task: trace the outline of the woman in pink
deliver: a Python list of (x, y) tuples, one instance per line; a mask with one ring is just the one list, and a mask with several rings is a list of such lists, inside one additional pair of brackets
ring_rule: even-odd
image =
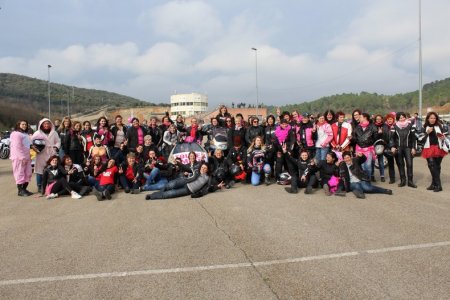
[(326, 122), (326, 115), (319, 115), (318, 120), (316, 125), (317, 139), (315, 143), (316, 151), (316, 159), (320, 161), (321, 160), (325, 160), (326, 156), (329, 151), (329, 145), (333, 138), (333, 132), (331, 126), (331, 125)]
[(18, 196), (29, 196), (33, 194), (27, 190), (27, 186), (31, 180), (32, 170), (30, 152), (31, 141), (28, 134), (29, 126), (27, 121), (21, 120), (16, 124), (15, 129), (11, 134), (10, 138), (10, 142), (11, 152), (10, 159), (12, 160), (13, 174), (17, 185), (18, 191)]
[[(42, 193), (42, 178), (44, 169), (47, 165), (48, 159), (59, 151), (61, 144), (60, 138), (57, 132), (55, 131), (53, 123), (49, 119), (45, 118), (39, 122), (38, 128), (32, 137), (32, 147), (37, 153), (36, 157), (35, 166), (36, 179), (38, 188), (40, 193)], [(43, 148), (41, 149), (34, 145), (35, 141), (39, 141)]]

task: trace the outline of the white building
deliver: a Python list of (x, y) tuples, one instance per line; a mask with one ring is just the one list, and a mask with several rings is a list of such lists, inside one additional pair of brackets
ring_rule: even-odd
[(188, 94), (178, 94), (172, 95), (170, 99), (171, 107), (171, 117), (174, 121), (177, 115), (182, 115), (183, 117), (187, 117), (196, 115), (201, 114), (207, 111), (208, 107), (208, 99), (207, 95), (196, 93), (192, 93)]

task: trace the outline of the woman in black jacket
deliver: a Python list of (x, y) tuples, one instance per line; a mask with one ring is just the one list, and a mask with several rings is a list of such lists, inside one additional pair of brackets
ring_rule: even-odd
[[(336, 155), (333, 151), (326, 154), (326, 160), (317, 161), (317, 165), (315, 159), (311, 160), (310, 165), (311, 172), (315, 172), (319, 171), (319, 177), (324, 191), (327, 196), (331, 196), (330, 187), (329, 182), (333, 175), (334, 176), (339, 177), (339, 170), (336, 164), (337, 160), (338, 160)], [(313, 176), (315, 175), (310, 175)]]
[(42, 196), (46, 195), (47, 199), (51, 199), (59, 197), (59, 196), (67, 193), (71, 194), (73, 199), (79, 199), (83, 196), (80, 195), (71, 188), (66, 179), (66, 176), (74, 173), (73, 169), (68, 171), (68, 172), (61, 166), (59, 157), (53, 154), (47, 162), (47, 165), (43, 173), (43, 179), (42, 183), (43, 189)]
[(370, 123), (370, 116), (366, 113), (364, 113), (359, 116), (359, 123), (354, 129), (352, 133), (352, 138), (355, 144), (355, 152), (356, 154), (360, 153), (364, 154), (367, 158), (362, 167), (369, 177), (371, 179), (373, 161), (375, 158), (374, 144), (377, 139), (378, 135), (378, 130), (376, 126), (372, 123)]
[(285, 156), (297, 170), (291, 176), (291, 188), (284, 188), (288, 193), (292, 193), (294, 194), (298, 193), (298, 188), (302, 187), (306, 188), (304, 192), (306, 194), (311, 194), (313, 186), (317, 185), (317, 178), (312, 170), (311, 159), (309, 156), (309, 152), (303, 149), (300, 154), (298, 159), (293, 158), (287, 150), (287, 146), (283, 144), (283, 151)]
[(75, 164), (81, 165), (84, 163), (83, 146), (83, 139), (81, 135), (81, 123), (77, 121), (75, 121), (74, 123), (73, 121), (73, 126), (69, 133), (68, 140), (69, 145), (68, 146), (68, 153), (67, 153)]
[(140, 126), (139, 119), (133, 117), (132, 122), (132, 126), (127, 130), (127, 134), (126, 135), (128, 151), (132, 152), (136, 152), (136, 149), (137, 145), (143, 145), (144, 143), (144, 138), (147, 133), (146, 129), (142, 126)]
[(416, 140), (415, 131), (415, 125), (408, 121), (405, 113), (399, 112), (396, 116), (396, 123), (391, 132), (391, 149), (395, 157), (401, 180), (398, 186), (402, 187), (406, 185), (405, 167), (406, 164), (407, 183), (409, 187), (418, 188), (413, 181), (413, 158), (415, 154), (415, 144)]

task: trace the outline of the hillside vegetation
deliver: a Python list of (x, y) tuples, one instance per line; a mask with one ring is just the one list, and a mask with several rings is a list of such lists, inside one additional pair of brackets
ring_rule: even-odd
[[(43, 116), (48, 116), (48, 85), (47, 81), (20, 75), (4, 73), (0, 73), (0, 128), (11, 127), (19, 119), (24, 118), (34, 123)], [(131, 107), (154, 106), (155, 104), (133, 98), (115, 93), (99, 90), (74, 87), (73, 90), (74, 99), (72, 99), (72, 86), (50, 82), (51, 90), (50, 96), (51, 102), (51, 114), (52, 118), (61, 117), (67, 115), (67, 102), (69, 99), (70, 114), (83, 113), (94, 111), (106, 105), (112, 108), (123, 107)]]
[[(348, 93), (324, 97), (314, 101), (282, 106), (280, 108), (288, 111), (297, 110), (301, 112), (317, 113), (321, 113), (328, 109), (341, 110), (347, 113), (351, 113), (354, 109), (358, 108), (366, 112), (372, 113), (379, 113), (384, 114), (390, 111), (397, 111), (416, 112), (418, 108), (418, 91), (393, 95), (391, 96), (374, 93), (362, 92), (358, 94), (354, 93)], [(434, 82), (423, 85), (423, 108), (431, 107), (442, 106), (449, 102), (450, 96), (450, 78)], [(273, 113), (277, 109), (273, 106), (268, 109)]]

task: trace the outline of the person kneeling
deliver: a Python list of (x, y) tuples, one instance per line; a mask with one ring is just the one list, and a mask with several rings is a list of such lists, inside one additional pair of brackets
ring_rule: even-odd
[(339, 164), (341, 180), (344, 184), (345, 189), (348, 193), (348, 191), (352, 191), (357, 198), (365, 199), (365, 193), (380, 193), (385, 194), (392, 195), (392, 190), (379, 187), (371, 184), (370, 179), (366, 172), (364, 172), (361, 166), (366, 160), (366, 156), (362, 153), (358, 153), (356, 157), (352, 158), (351, 152), (346, 150), (343, 154), (343, 161)]

